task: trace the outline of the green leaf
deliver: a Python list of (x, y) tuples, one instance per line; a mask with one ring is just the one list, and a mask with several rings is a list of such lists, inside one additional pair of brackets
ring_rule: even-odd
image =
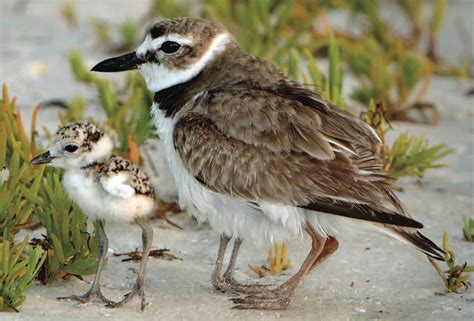
[(297, 50), (294, 48), (290, 48), (289, 55), (288, 71), (288, 75), (296, 81), (299, 81), (301, 77), (300, 74), (301, 76), (299, 65), (300, 57)]
[(446, 6), (447, 4), (447, 0), (436, 0), (434, 6), (432, 19), (430, 21), (430, 25), (429, 25), (431, 33), (436, 35), (439, 31), (445, 11)]
[(53, 245), (54, 252), (56, 257), (57, 257), (60, 264), (64, 264), (66, 261), (66, 259), (64, 255), (62, 244), (59, 239), (55, 234), (52, 234), (48, 236), (51, 238)]
[(340, 84), (340, 78), (339, 80), (340, 75), (339, 56), (339, 50), (337, 42), (332, 33), (330, 37), (329, 50), (329, 77), (330, 101), (334, 101), (336, 97), (336, 92)]
[(9, 241), (5, 239), (7, 229), (5, 229), (4, 232), (4, 238), (2, 241), (3, 248), (2, 251), (2, 273), (4, 274), (8, 274), (9, 270), (9, 261), (10, 253), (9, 251), (10, 247), (10, 243)]
[(442, 143), (434, 146), (429, 146), (426, 141), (424, 134), (418, 137), (403, 133), (395, 141), (390, 149), (390, 153), (385, 160), (385, 168), (389, 171), (391, 176), (395, 177), (408, 176), (412, 176), (423, 177), (426, 170), (428, 169), (444, 167), (446, 165), (437, 163), (441, 159), (450, 154), (452, 150), (447, 148)]

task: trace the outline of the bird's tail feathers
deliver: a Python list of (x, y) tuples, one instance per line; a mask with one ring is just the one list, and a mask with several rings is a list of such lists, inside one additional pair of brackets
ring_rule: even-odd
[(417, 249), (434, 259), (441, 261), (445, 260), (444, 259), (445, 252), (438, 246), (432, 241), (418, 231), (413, 230), (399, 227), (395, 226), (389, 226), (385, 225), (385, 230), (388, 234)]

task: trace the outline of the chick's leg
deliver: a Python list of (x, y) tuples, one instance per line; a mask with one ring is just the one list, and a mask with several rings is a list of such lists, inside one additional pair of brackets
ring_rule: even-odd
[(137, 278), (135, 283), (132, 289), (129, 293), (125, 294), (125, 297), (121, 301), (108, 303), (106, 306), (110, 308), (116, 308), (124, 306), (130, 302), (135, 296), (139, 296), (141, 298), (141, 302), (140, 311), (144, 311), (146, 303), (145, 299), (144, 284), (146, 272), (146, 267), (152, 243), (153, 239), (153, 230), (150, 224), (143, 218), (139, 218), (135, 220), (137, 224), (141, 227), (142, 231), (142, 237), (143, 249), (142, 258)]
[(71, 300), (80, 302), (80, 304), (88, 304), (94, 301), (97, 301), (109, 304), (113, 302), (109, 300), (101, 293), (100, 286), (100, 278), (104, 263), (107, 254), (108, 248), (108, 239), (104, 227), (104, 222), (101, 220), (97, 220), (96, 224), (99, 235), (99, 249), (98, 266), (97, 271), (95, 275), (93, 283), (91, 287), (85, 294), (81, 295), (75, 295), (64, 297), (58, 297), (57, 300)]

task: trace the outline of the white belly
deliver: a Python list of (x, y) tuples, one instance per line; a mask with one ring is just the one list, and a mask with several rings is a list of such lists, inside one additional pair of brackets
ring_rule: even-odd
[(67, 170), (64, 175), (63, 180), (63, 184), (69, 196), (81, 209), (86, 215), (92, 219), (102, 219), (108, 221), (121, 221), (132, 222), (135, 218), (150, 215), (154, 207), (154, 202), (151, 198), (136, 194), (127, 198), (122, 198), (108, 194), (93, 177), (84, 175), (84, 172), (79, 170)]

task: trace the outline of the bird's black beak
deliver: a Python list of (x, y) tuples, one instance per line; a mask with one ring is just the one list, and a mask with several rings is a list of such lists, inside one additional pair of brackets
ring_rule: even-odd
[(95, 65), (90, 71), (103, 72), (117, 72), (129, 70), (133, 70), (138, 68), (138, 66), (145, 62), (145, 60), (138, 57), (137, 56), (135, 51), (121, 56), (107, 59)]
[(51, 162), (54, 158), (55, 157), (52, 157), (49, 151), (46, 152), (37, 156), (30, 161), (30, 163), (35, 165), (42, 164), (46, 164)]

